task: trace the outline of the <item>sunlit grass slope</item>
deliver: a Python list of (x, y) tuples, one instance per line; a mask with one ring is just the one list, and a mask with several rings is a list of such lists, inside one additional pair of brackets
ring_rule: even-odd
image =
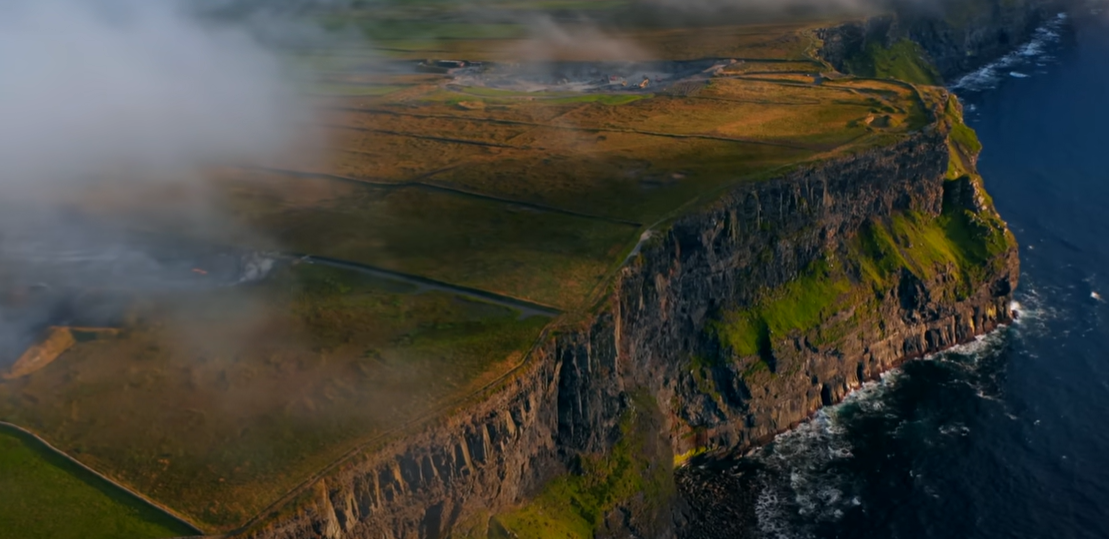
[(225, 529), (240, 524), (337, 456), (492, 380), (517, 363), (549, 320), (540, 316), (521, 320), (517, 311), (440, 292), (417, 293), (409, 287), (344, 270), (302, 264), (285, 270), (259, 286), (147, 298), (137, 305), (120, 338), (81, 342), (52, 364), (26, 378), (0, 385), (0, 417), (36, 430), (76, 458), (212, 529)]
[(189, 535), (194, 532), (168, 516), (51, 452), (34, 439), (16, 431), (0, 427), (0, 539), (151, 539)]

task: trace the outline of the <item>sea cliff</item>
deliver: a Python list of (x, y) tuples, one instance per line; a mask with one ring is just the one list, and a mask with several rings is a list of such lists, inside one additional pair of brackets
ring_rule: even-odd
[[(544, 493), (544, 486), (557, 477), (583, 473), (581, 458), (602, 462), (623, 438), (638, 437), (633, 464), (637, 474), (655, 482), (598, 504), (597, 524), (614, 535), (673, 536), (671, 471), (676, 460), (702, 451), (749, 448), (803, 420), (822, 406), (836, 402), (861, 382), (905, 361), (961, 343), (1011, 320), (1008, 305), (1018, 276), (1016, 248), (973, 173), (951, 177), (965, 158), (941, 121), (899, 143), (801, 168), (779, 178), (737, 187), (701, 210), (679, 219), (647, 244), (621, 272), (608, 297), (587, 320), (558, 329), (535, 353), (527, 365), (489, 398), (411, 438), (395, 442), (323, 479), (295, 513), (249, 533), (258, 537), (442, 537), (488, 526), (486, 519)], [(815, 314), (777, 313), (815, 308)]]
[(939, 2), (917, 3), (908, 2), (900, 14), (875, 17), (825, 28), (819, 33), (824, 42), (820, 55), (839, 70), (847, 70), (852, 59), (874, 44), (888, 48), (901, 40), (908, 40), (920, 46), (942, 78), (950, 78), (973, 70), (1008, 53), (1029, 40), (1035, 30), (1048, 19), (1066, 8), (1069, 2), (1064, 0), (944, 0)]
[[(342, 466), (282, 512), (240, 534), (260, 538), (381, 538), (506, 537), (513, 524), (545, 527), (554, 537), (578, 530), (604, 537), (690, 537), (673, 477), (674, 466), (706, 452), (740, 451), (760, 444), (901, 362), (949, 348), (1011, 321), (1009, 306), (1019, 273), (1015, 241), (994, 209), (974, 166), (980, 146), (963, 123), (957, 101), (949, 97), (935, 104), (933, 124), (897, 142), (802, 166), (771, 179), (743, 184), (658, 229), (618, 274), (604, 298), (590, 313), (553, 329), (513, 376), (483, 399), (405, 439), (395, 441)], [(1000, 2), (998, 9), (1022, 10), (965, 32), (936, 21), (903, 23), (945, 76), (970, 68), (1018, 43), (1048, 11), (1040, 2)], [(824, 31), (825, 53), (832, 64), (851, 54), (851, 35), (871, 22)]]

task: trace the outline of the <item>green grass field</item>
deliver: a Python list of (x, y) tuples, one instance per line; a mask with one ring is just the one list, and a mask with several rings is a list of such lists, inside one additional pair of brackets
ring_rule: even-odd
[(149, 539), (191, 535), (196, 533), (184, 525), (50, 451), (39, 442), (22, 433), (0, 426), (0, 539)]
[[(241, 523), (343, 453), (482, 386), (517, 364), (550, 319), (540, 316), (520, 320), (518, 311), (441, 292), (416, 293), (413, 287), (345, 270), (303, 264), (283, 270), (262, 285), (181, 296), (161, 295), (144, 298), (119, 337), (78, 343), (54, 363), (26, 378), (0, 384), (0, 417), (37, 430), (57, 447), (177, 511), (206, 529), (229, 529)], [(58, 508), (70, 505), (59, 497)]]

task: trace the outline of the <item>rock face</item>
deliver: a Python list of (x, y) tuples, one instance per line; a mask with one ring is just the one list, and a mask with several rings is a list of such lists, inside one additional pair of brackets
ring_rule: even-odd
[[(708, 208), (689, 215), (643, 247), (641, 254), (624, 268), (609, 299), (588, 322), (553, 333), (510, 382), (482, 402), (415, 437), (392, 444), (326, 478), (295, 516), (250, 534), (257, 538), (446, 538), (457, 523), (521, 502), (536, 493), (547, 480), (570, 469), (575, 454), (605, 454), (619, 437), (618, 423), (636, 390), (657, 401), (663, 419), (653, 460), (670, 466), (674, 455), (702, 447), (746, 449), (801, 421), (822, 406), (836, 402), (859, 383), (909, 359), (959, 344), (1010, 320), (1008, 305), (1018, 274), (1015, 249), (1005, 249), (965, 296), (956, 300), (945, 292), (953, 280), (944, 272), (927, 281), (906, 272), (878, 299), (877, 316), (864, 319), (840, 337), (817, 345), (802, 332), (772, 337), (773, 367), (752, 377), (742, 372), (752, 358), (713, 365), (709, 390), (690, 370), (690, 357), (721, 348), (705, 329), (718, 312), (746, 305), (795, 279), (810, 265), (839, 251), (870, 222), (910, 211), (937, 217), (943, 209), (946, 189), (949, 203), (965, 204), (965, 210), (992, 212), (991, 207), (978, 208), (972, 179), (944, 180), (951, 155), (945, 134), (933, 128), (897, 144), (794, 171), (777, 179), (737, 187)], [(668, 516), (645, 510), (633, 501), (621, 506), (624, 521), (617, 526), (638, 536), (667, 537), (674, 535)], [(821, 322), (830, 326), (845, 312)]]
[[(572, 471), (579, 455), (605, 455), (621, 436), (620, 422), (638, 398), (654, 402), (656, 436), (639, 457), (668, 468), (677, 456), (714, 448), (744, 450), (804, 420), (819, 408), (839, 401), (853, 388), (904, 361), (962, 343), (1012, 320), (1009, 306), (1019, 273), (1016, 248), (975, 176), (947, 179), (953, 152), (943, 125), (934, 125), (899, 143), (797, 169), (772, 180), (737, 186), (710, 205), (681, 218), (646, 243), (637, 257), (624, 266), (605, 301), (585, 321), (555, 329), (511, 379), (484, 399), (415, 435), (378, 449), (321, 480), (289, 513), (242, 535), (266, 539), (321, 538), (458, 538), (462, 523), (479, 521), (534, 497), (550, 479)], [(995, 223), (1004, 248), (990, 252), (971, 277), (958, 278), (956, 268), (931, 273), (900, 268), (866, 303), (826, 313), (814, 327), (762, 336), (756, 355), (736, 350), (708, 329), (728, 313), (748, 308), (803, 277), (815, 264), (848, 264), (858, 238), (876, 224), (909, 214), (928, 221), (947, 214), (964, 215), (973, 223)], [(902, 29), (918, 39), (947, 75), (974, 66), (1023, 38), (1047, 10), (1024, 1), (991, 1), (991, 15), (961, 30), (935, 22), (915, 22)], [(621, 501), (604, 519), (597, 536), (670, 538), (677, 535), (672, 509), (680, 500), (645, 500), (641, 497)], [(826, 31), (825, 50), (833, 64), (876, 28), (863, 25)], [(973, 169), (973, 155), (961, 155), (964, 166)]]
[(820, 34), (825, 43), (821, 52), (823, 57), (838, 69), (842, 69), (847, 59), (863, 50), (870, 42), (877, 42), (887, 46), (900, 39), (907, 38), (921, 45), (942, 75), (947, 78), (966, 73), (1008, 53), (1029, 39), (1036, 28), (1065, 7), (1065, 0), (947, 0), (936, 3), (927, 3), (929, 11), (915, 13), (907, 12), (897, 17), (884, 16), (824, 29)]

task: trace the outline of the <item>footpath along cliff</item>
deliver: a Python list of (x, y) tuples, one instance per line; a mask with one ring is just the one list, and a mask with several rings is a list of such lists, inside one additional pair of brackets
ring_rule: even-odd
[[(506, 530), (521, 525), (541, 526), (558, 536), (577, 531), (603, 537), (676, 537), (679, 497), (674, 486), (674, 466), (705, 451), (750, 449), (842, 398), (853, 388), (902, 362), (965, 342), (1012, 320), (1009, 306), (1019, 273), (1015, 241), (994, 209), (974, 166), (981, 145), (962, 121), (958, 102), (952, 97), (934, 104), (934, 124), (895, 143), (796, 169), (777, 178), (737, 186), (713, 201), (660, 228), (619, 273), (602, 302), (583, 320), (556, 328), (519, 371), (486, 398), (415, 434), (343, 465), (290, 506), (239, 534), (259, 538), (378, 538), (511, 537)], [(920, 43), (945, 75), (964, 70), (1008, 50), (1054, 12), (1042, 2), (982, 0), (1005, 15), (999, 19), (972, 19), (976, 26), (965, 30), (934, 20), (888, 25), (883, 36), (907, 35)], [(823, 32), (831, 64), (865, 43), (848, 36), (875, 35), (864, 22)]]

